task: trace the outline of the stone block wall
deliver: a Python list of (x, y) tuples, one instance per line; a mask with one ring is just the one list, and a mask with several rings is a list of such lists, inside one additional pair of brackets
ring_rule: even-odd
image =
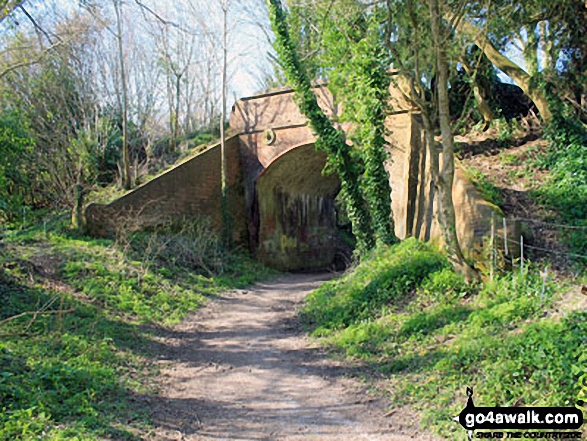
[[(436, 215), (437, 205), (436, 192), (431, 179), (429, 152), (426, 147), (421, 118), (417, 113), (407, 112), (388, 117), (387, 124), (390, 131), (389, 147), (390, 159), (386, 164), (392, 191), (392, 208), (394, 215), (396, 235), (401, 239), (412, 236), (424, 241), (431, 241), (441, 244), (444, 238)], [(457, 234), (464, 255), (474, 260), (479, 259), (491, 233), (491, 219), (493, 215), (495, 225), (496, 235), (503, 236), (502, 220), (503, 214), (499, 208), (484, 199), (467, 178), (457, 162), (453, 186), (453, 200), (455, 208)], [(508, 237), (516, 237), (517, 224), (511, 223), (508, 232)], [(440, 165), (442, 161), (441, 147), (438, 143), (436, 151)]]

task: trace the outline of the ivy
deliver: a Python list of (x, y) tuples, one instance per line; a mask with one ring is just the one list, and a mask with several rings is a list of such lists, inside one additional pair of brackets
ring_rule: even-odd
[[(358, 41), (349, 44), (347, 59), (340, 61), (332, 73), (332, 87), (344, 102), (342, 119), (354, 124), (354, 129), (351, 134), (352, 141), (360, 149), (364, 164), (364, 172), (361, 184), (362, 191), (370, 210), (376, 243), (389, 245), (397, 241), (394, 232), (391, 208), (391, 190), (385, 164), (388, 157), (385, 135), (386, 104), (389, 98), (389, 90), (390, 80), (388, 74), (390, 59), (383, 45), (378, 23), (371, 16), (371, 23)], [(336, 26), (333, 30), (334, 34), (329, 40), (344, 38)]]
[(316, 144), (316, 149), (325, 152), (328, 158), (326, 170), (337, 173), (341, 181), (341, 196), (345, 204), (356, 240), (359, 254), (373, 247), (374, 243), (371, 225), (371, 217), (362, 194), (360, 182), (360, 170), (358, 164), (352, 159), (351, 148), (345, 141), (344, 132), (335, 128), (319, 106), (308, 75), (303, 67), (290, 37), (285, 13), (279, 0), (268, 0), (269, 17), (275, 36), (275, 48), (288, 81), (294, 90), (297, 103), (300, 110), (308, 119), (317, 137)]

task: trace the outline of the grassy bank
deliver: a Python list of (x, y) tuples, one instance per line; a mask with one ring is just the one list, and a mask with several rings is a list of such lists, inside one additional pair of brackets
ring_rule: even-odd
[(326, 345), (365, 364), (367, 375), (388, 378), (390, 387), (390, 400), (396, 405), (407, 404), (416, 408), (422, 416), (422, 424), (449, 439), (460, 439), (465, 433), (451, 418), (462, 410), (466, 401), (465, 386), (471, 386), (475, 389), (476, 404), (480, 406), (545, 405), (573, 405), (579, 394), (578, 378), (587, 368), (584, 349), (587, 345), (587, 311), (557, 314), (554, 305), (566, 288), (554, 282), (548, 283), (543, 295), (541, 278), (531, 268), (525, 276), (506, 274), (485, 285), (470, 288), (452, 271), (444, 257), (429, 246), (411, 238), (396, 246), (379, 250), (342, 278), (325, 284), (311, 295), (303, 312), (303, 317), (313, 334)]
[(155, 369), (150, 361), (154, 356), (154, 337), (160, 327), (176, 323), (220, 291), (243, 285), (269, 275), (269, 271), (242, 256), (235, 257), (225, 253), (220, 276), (216, 277), (159, 254), (147, 253), (141, 243), (160, 243), (151, 236), (136, 237), (125, 245), (111, 240), (98, 240), (70, 233), (63, 225), (52, 225), (50, 233), (34, 227), (21, 231), (4, 231), (0, 243), (0, 440), (47, 440), (140, 439), (139, 434), (149, 430), (149, 414), (144, 409), (144, 397), (154, 393), (151, 384)]

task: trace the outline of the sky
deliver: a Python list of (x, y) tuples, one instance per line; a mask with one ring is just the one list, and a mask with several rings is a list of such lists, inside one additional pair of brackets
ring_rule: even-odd
[[(264, 79), (273, 74), (274, 68), (268, 54), (272, 52), (270, 41), (272, 34), (269, 24), (264, 0), (223, 0), (228, 2), (229, 56), (229, 77), (227, 107), (230, 108), (236, 99), (256, 94), (264, 90)], [(189, 30), (204, 26), (213, 31), (217, 42), (221, 41), (222, 15), (221, 0), (175, 0), (171, 2), (165, 2), (154, 0), (138, 0), (163, 19), (180, 25), (184, 29)], [(29, 12), (41, 23), (48, 23), (58, 15), (72, 13), (80, 8), (78, 0), (27, 0), (25, 4)], [(130, 26), (136, 20), (144, 20), (145, 15), (133, 0), (122, 0)], [(507, 54), (523, 67), (525, 63), (519, 51), (512, 47)], [(32, 27), (31, 23), (21, 14), (14, 14), (13, 21), (18, 21), (19, 26)], [(106, 5), (111, 6), (113, 0), (84, 0)], [(513, 82), (508, 76), (499, 71), (499, 78), (505, 82)], [(0, 39), (2, 33), (7, 31), (8, 19), (1, 24), (4, 29), (0, 29)], [(197, 16), (201, 23), (189, 22)], [(220, 82), (220, 71), (218, 71), (218, 85)], [(151, 20), (156, 20), (152, 15)]]
[[(228, 106), (230, 107), (235, 98), (253, 95), (263, 89), (263, 80), (274, 71), (268, 55), (272, 49), (269, 39), (271, 33), (263, 0), (228, 0), (228, 49), (229, 65)], [(222, 17), (221, 0), (178, 0), (171, 2), (165, 2), (153, 0), (139, 0), (143, 4), (167, 21), (178, 24), (188, 31), (202, 25), (189, 22), (197, 14), (203, 24), (213, 31), (217, 42), (221, 41)], [(28, 0), (25, 4), (28, 12), (42, 25), (50, 29), (50, 23), (58, 16), (71, 14), (80, 8), (78, 0)], [(9, 20), (3, 21), (0, 35), (11, 32), (17, 22), (20, 29), (24, 27), (32, 29), (32, 25), (18, 9)], [(122, 0), (129, 27), (136, 20), (144, 20), (145, 15), (133, 0)], [(112, 0), (92, 0), (96, 3), (111, 7)], [(156, 20), (151, 14), (151, 19)]]
[[(254, 95), (260, 91), (263, 79), (274, 71), (267, 54), (272, 50), (269, 39), (271, 32), (263, 0), (228, 0), (228, 22), (229, 94), (229, 102), (237, 98)], [(215, 29), (217, 41), (221, 41), (222, 17), (221, 0), (184, 0), (189, 4), (183, 8), (195, 10), (202, 16), (208, 26)], [(141, 0), (143, 4), (163, 16), (180, 18), (185, 15), (180, 2), (163, 2), (151, 0)], [(187, 28), (191, 24), (186, 23)]]

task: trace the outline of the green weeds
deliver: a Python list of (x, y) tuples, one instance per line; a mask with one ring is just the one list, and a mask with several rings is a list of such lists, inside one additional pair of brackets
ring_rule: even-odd
[(479, 171), (471, 167), (467, 167), (465, 170), (466, 177), (481, 194), (485, 200), (492, 203), (498, 207), (503, 205), (504, 201), (502, 194), (492, 181), (489, 178)]
[(19, 231), (4, 231), (0, 241), (0, 440), (91, 440), (102, 439), (137, 440), (149, 429), (149, 413), (140, 404), (142, 396), (153, 394), (151, 379), (156, 372), (151, 361), (158, 344), (153, 337), (159, 327), (176, 323), (203, 304), (207, 298), (222, 290), (246, 284), (269, 275), (269, 271), (249, 260), (233, 257), (224, 263), (222, 277), (205, 276), (175, 262), (147, 258), (110, 240), (82, 237), (53, 224), (46, 234), (41, 227)]
[[(429, 246), (409, 238), (399, 245), (380, 251), (339, 280), (325, 284), (310, 296), (303, 314), (314, 335), (327, 345), (364, 362), (370, 372), (387, 375), (394, 386), (390, 397), (393, 403), (413, 405), (421, 412), (423, 424), (451, 440), (465, 432), (449, 418), (461, 411), (466, 401), (465, 386), (474, 387), (477, 405), (572, 405), (578, 396), (577, 367), (580, 353), (587, 343), (587, 312), (575, 312), (562, 317), (553, 316), (550, 307), (560, 287), (550, 282), (543, 293), (541, 277), (532, 269), (524, 275), (503, 275), (483, 285), (469, 286), (449, 268), (444, 258)], [(374, 282), (379, 288), (375, 296), (369, 287)]]
[[(552, 103), (554, 116), (551, 122), (546, 126), (546, 135), (550, 143), (549, 148), (533, 161), (534, 166), (550, 171), (550, 179), (534, 193), (539, 202), (556, 211), (561, 221), (568, 224), (587, 227), (587, 131), (581, 122), (572, 117), (568, 117), (566, 111), (559, 105)], [(573, 251), (580, 254), (587, 255), (587, 229), (570, 231), (565, 233), (563, 239)]]

